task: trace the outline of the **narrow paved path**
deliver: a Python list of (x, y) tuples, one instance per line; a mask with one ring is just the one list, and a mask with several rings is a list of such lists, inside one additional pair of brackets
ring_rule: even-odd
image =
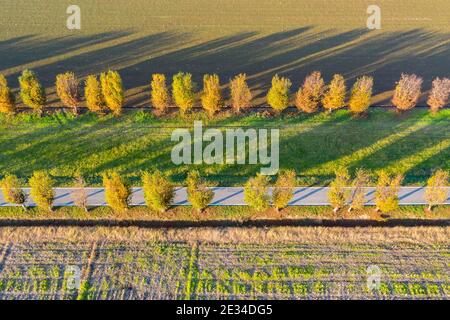
[[(329, 205), (328, 196), (328, 187), (300, 187), (295, 189), (294, 197), (290, 204), (292, 206), (316, 206)], [(213, 187), (215, 195), (211, 205), (214, 206), (241, 206), (245, 205), (242, 187)], [(399, 193), (400, 205), (421, 205), (426, 204), (424, 197), (425, 187), (402, 187)], [(56, 188), (56, 197), (54, 202), (54, 206), (74, 206), (72, 193), (76, 188)], [(88, 196), (88, 205), (93, 206), (106, 206), (104, 195), (104, 188), (86, 188)], [(145, 204), (142, 188), (132, 188), (133, 193), (131, 201), (131, 205), (136, 206)], [(177, 188), (174, 204), (180, 206), (189, 205), (186, 194), (186, 188)], [(366, 192), (367, 205), (374, 205), (374, 200), (375, 188), (367, 187)], [(0, 206), (10, 206), (12, 205), (4, 201), (3, 196), (0, 191)], [(448, 199), (445, 204), (450, 204), (450, 186), (447, 190)], [(27, 203), (28, 206), (33, 206), (34, 202), (28, 196)], [(29, 188), (24, 188), (25, 193), (29, 194)]]

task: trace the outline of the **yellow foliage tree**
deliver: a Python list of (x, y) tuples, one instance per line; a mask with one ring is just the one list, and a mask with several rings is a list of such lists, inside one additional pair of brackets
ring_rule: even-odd
[(161, 212), (165, 212), (170, 206), (173, 200), (175, 193), (173, 184), (169, 181), (168, 177), (159, 171), (152, 172), (154, 173), (145, 172), (142, 177), (144, 194), (147, 205), (154, 210)]
[(236, 111), (239, 112), (243, 109), (251, 107), (252, 95), (251, 91), (248, 86), (246, 79), (246, 74), (240, 74), (230, 81), (231, 99), (232, 108)]
[(201, 95), (201, 100), (202, 106), (206, 111), (210, 117), (211, 117), (222, 108), (223, 102), (220, 87), (220, 83), (218, 75), (205, 75), (203, 81), (204, 85), (202, 94)]
[(380, 211), (384, 213), (390, 212), (396, 210), (399, 205), (398, 193), (400, 189), (401, 182), (403, 181), (403, 176), (399, 175), (392, 177), (384, 170), (379, 173), (379, 175), (375, 195), (376, 211)]
[(430, 107), (432, 113), (435, 114), (448, 103), (450, 92), (450, 79), (444, 78), (445, 79), (436, 78), (432, 84), (432, 89), (429, 97), (427, 102)]
[(48, 173), (44, 171), (35, 171), (29, 181), (29, 184), (31, 189), (30, 193), (32, 198), (38, 207), (44, 210), (52, 211), (52, 205), (54, 200), (55, 194), (53, 187), (54, 181)]
[(100, 83), (95, 75), (89, 75), (86, 80), (85, 89), (85, 95), (87, 107), (90, 111), (98, 114), (102, 114), (106, 108), (105, 103), (102, 92)]
[(296, 185), (296, 172), (293, 170), (285, 170), (279, 174), (272, 193), (272, 202), (274, 207), (278, 211), (287, 207), (289, 203), (292, 199), (294, 195), (293, 193)]
[(80, 102), (79, 82), (73, 72), (65, 72), (67, 73), (57, 75), (56, 80), (56, 85), (55, 83), (57, 93), (60, 99), (65, 106), (73, 109), (74, 114), (78, 114), (78, 106)]
[(352, 88), (348, 106), (351, 112), (356, 115), (363, 114), (369, 107), (371, 103), (373, 83), (373, 77), (364, 76), (358, 79), (355, 83)]
[(195, 87), (195, 83), (193, 83), (191, 74), (187, 73), (180, 72), (173, 77), (172, 90), (172, 94), (173, 100), (180, 109), (181, 114), (185, 114), (185, 113), (193, 108), (195, 101), (195, 92), (194, 94)]
[(15, 97), (8, 85), (7, 81), (4, 75), (0, 74), (0, 113), (3, 113), (11, 115), (15, 113), (16, 109), (15, 101)]
[(129, 199), (131, 195), (131, 190), (127, 183), (125, 183), (121, 176), (116, 172), (114, 171), (109, 174), (103, 174), (103, 183), (105, 190), (105, 198), (106, 202), (114, 211), (121, 212), (128, 210), (128, 205)]
[(246, 183), (244, 187), (244, 200), (248, 206), (258, 211), (262, 211), (269, 208), (270, 202), (270, 198), (268, 194), (269, 181), (267, 176), (259, 174), (257, 176), (249, 179)]
[(267, 97), (267, 101), (270, 106), (278, 113), (282, 112), (285, 109), (289, 106), (289, 91), (292, 84), (290, 80), (286, 78), (275, 75), (272, 80), (272, 84), (271, 88), (268, 93)]
[(298, 109), (303, 111), (307, 113), (313, 113), (318, 111), (321, 98), (325, 85), (320, 72), (316, 71), (311, 74), (307, 76), (302, 87), (298, 91), (296, 95), (296, 105)]
[(100, 75), (100, 79), (102, 91), (103, 96), (107, 106), (112, 112), (116, 116), (121, 115), (124, 102), (124, 92), (121, 78), (119, 72), (110, 70), (109, 71)]
[(442, 170), (437, 170), (432, 177), (428, 180), (427, 187), (425, 193), (425, 198), (428, 204), (428, 211), (432, 211), (433, 207), (443, 204), (447, 200), (448, 192), (447, 188), (449, 183), (449, 175), (448, 171)]
[(345, 80), (343, 76), (339, 74), (335, 74), (330, 84), (326, 89), (322, 101), (322, 106), (330, 112), (337, 109), (345, 107), (346, 87)]
[(38, 79), (36, 74), (32, 71), (27, 69), (23, 71), (21, 76), (19, 78), (20, 90), (20, 95), (24, 104), (30, 107), (36, 111), (41, 116), (43, 109), (47, 102), (45, 91)]
[(11, 175), (7, 174), (2, 180), (0, 185), (2, 189), (3, 193), (4, 200), (8, 202), (13, 204), (20, 205), (25, 209), (26, 196), (24, 192), (21, 187), (19, 179), (15, 175)]
[(421, 88), (423, 81), (423, 79), (414, 74), (402, 74), (400, 80), (397, 84), (392, 101), (395, 107), (396, 106), (398, 110), (402, 111), (411, 109), (415, 107), (419, 98), (421, 94)]
[(153, 74), (151, 84), (151, 100), (152, 106), (156, 109), (159, 114), (163, 114), (167, 112), (170, 104), (170, 97), (166, 83), (166, 78), (164, 74)]

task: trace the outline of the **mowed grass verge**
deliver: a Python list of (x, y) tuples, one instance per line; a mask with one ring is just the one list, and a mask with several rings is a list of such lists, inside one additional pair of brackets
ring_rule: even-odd
[(400, 115), (390, 110), (371, 108), (368, 118), (356, 119), (345, 109), (331, 115), (319, 114), (311, 116), (295, 113), (287, 113), (277, 117), (268, 116), (264, 113), (253, 113), (237, 116), (225, 112), (212, 120), (207, 119), (203, 113), (195, 113), (186, 118), (171, 116), (157, 118), (147, 111), (128, 111), (118, 119), (111, 116), (99, 117), (92, 114), (84, 114), (76, 118), (69, 114), (60, 112), (41, 118), (25, 114), (10, 118), (0, 117), (0, 174), (12, 173), (26, 180), (37, 170), (47, 170), (55, 177), (57, 186), (69, 186), (73, 184), (73, 177), (78, 174), (83, 175), (90, 186), (101, 186), (101, 174), (112, 169), (117, 170), (135, 185), (139, 185), (142, 171), (156, 169), (166, 172), (175, 182), (182, 184), (189, 169), (198, 169), (204, 177), (214, 184), (225, 186), (240, 185), (260, 171), (261, 165), (175, 165), (171, 160), (171, 150), (178, 142), (171, 142), (171, 134), (175, 128), (192, 128), (194, 120), (202, 120), (205, 128), (210, 127), (218, 128), (223, 131), (229, 128), (272, 128), (280, 130), (280, 169), (295, 169), (299, 177), (298, 185), (326, 185), (333, 177), (338, 166), (346, 166), (352, 171), (361, 167), (377, 172), (382, 169), (405, 175), (405, 184), (424, 184), (435, 168), (450, 169), (450, 130), (448, 121), (450, 110), (444, 110), (434, 117), (427, 110), (419, 109)]
[[(0, 249), (3, 266), (0, 272), (0, 299), (7, 299), (328, 299), (332, 298), (381, 299), (448, 299), (450, 292), (447, 264), (449, 255), (448, 244), (448, 228), (407, 228), (377, 229), (277, 228), (264, 230), (240, 229), (165, 230), (122, 229), (26, 228), (19, 231), (7, 228), (0, 231)], [(372, 290), (367, 287), (367, 267), (378, 265), (381, 273), (379, 288)], [(70, 272), (74, 267), (78, 267), (82, 275), (80, 288), (70, 287)]]

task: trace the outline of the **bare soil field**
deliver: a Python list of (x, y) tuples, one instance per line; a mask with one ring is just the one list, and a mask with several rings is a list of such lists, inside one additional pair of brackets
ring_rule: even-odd
[[(327, 299), (332, 298), (389, 299), (448, 299), (450, 294), (449, 271), (449, 228), (376, 228), (364, 229), (289, 228), (259, 229), (213, 229), (179, 230), (43, 228), (5, 228), (0, 230), (0, 299), (289, 299)], [(367, 287), (369, 265), (381, 268), (379, 287), (372, 290)], [(79, 267), (81, 285), (77, 290), (69, 286), (69, 268)]]

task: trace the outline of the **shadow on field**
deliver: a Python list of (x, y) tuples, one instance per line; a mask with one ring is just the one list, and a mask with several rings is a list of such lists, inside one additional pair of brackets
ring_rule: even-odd
[[(257, 103), (262, 103), (272, 77), (276, 73), (289, 77), (294, 83), (292, 91), (296, 91), (306, 75), (315, 70), (321, 70), (328, 82), (334, 73), (342, 73), (351, 81), (364, 73), (375, 77), (375, 104), (389, 104), (389, 94), (402, 72), (416, 73), (424, 77), (427, 91), (433, 78), (450, 75), (450, 35), (418, 29), (390, 33), (370, 32), (366, 29), (356, 29), (337, 34), (332, 30), (316, 32), (313, 26), (306, 26), (301, 28), (265, 35), (250, 31), (223, 37), (202, 43), (194, 42), (195, 34), (172, 32), (166, 32), (141, 36), (128, 31), (122, 31), (82, 37), (68, 37), (44, 40), (32, 35), (0, 42), (0, 70), (27, 65), (43, 59), (35, 68), (46, 87), (53, 86), (56, 74), (71, 69), (81, 76), (106, 70), (112, 68), (120, 71), (127, 89), (127, 102), (129, 106), (148, 106), (148, 86), (152, 72), (164, 73), (169, 77), (181, 70), (193, 73), (194, 79), (201, 87), (203, 73), (218, 73), (224, 84), (237, 73), (246, 72), (257, 96)], [(7, 73), (12, 85), (17, 86), (18, 69), (13, 73)], [(55, 61), (44, 59), (57, 57)], [(86, 53), (81, 49), (89, 49)]]

